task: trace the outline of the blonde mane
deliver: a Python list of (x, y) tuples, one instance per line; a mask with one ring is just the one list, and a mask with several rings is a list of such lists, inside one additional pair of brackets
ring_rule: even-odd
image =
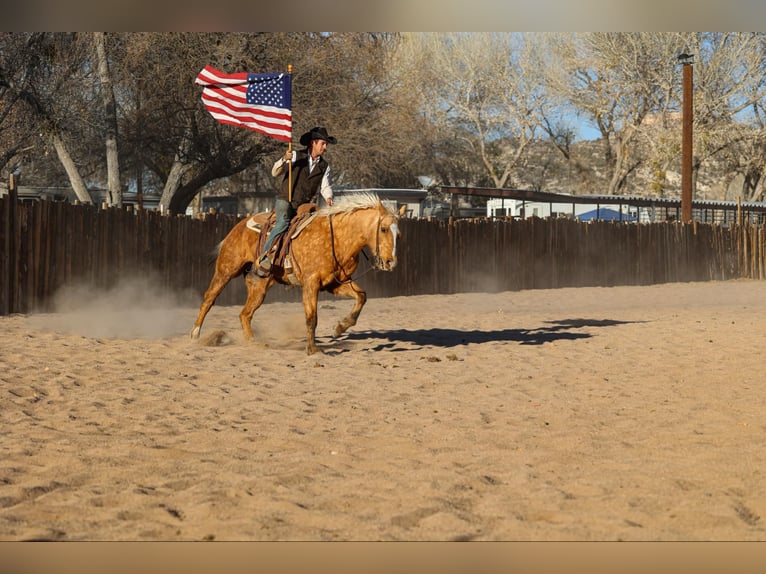
[(377, 208), (382, 205), (381, 201), (376, 193), (363, 191), (340, 196), (336, 198), (332, 206), (326, 206), (318, 211), (318, 215), (331, 215), (350, 212), (361, 209), (373, 208)]

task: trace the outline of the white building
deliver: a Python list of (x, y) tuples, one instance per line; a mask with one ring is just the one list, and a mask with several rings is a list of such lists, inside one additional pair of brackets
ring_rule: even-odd
[(502, 198), (489, 198), (486, 205), (487, 217), (492, 218), (499, 217), (526, 218), (535, 217), (544, 218), (557, 217), (578, 218), (584, 220), (600, 219), (605, 220), (619, 220), (628, 221), (635, 220), (638, 214), (637, 208), (626, 204), (606, 203), (586, 203), (542, 201)]

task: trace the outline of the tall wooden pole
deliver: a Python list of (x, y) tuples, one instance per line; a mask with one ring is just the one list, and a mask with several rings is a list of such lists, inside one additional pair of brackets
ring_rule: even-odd
[(681, 186), (682, 190), (681, 203), (681, 214), (682, 222), (687, 223), (692, 221), (692, 165), (693, 143), (692, 137), (693, 115), (693, 70), (691, 56), (684, 55), (680, 56), (683, 66), (683, 79), (682, 134), (682, 161)]

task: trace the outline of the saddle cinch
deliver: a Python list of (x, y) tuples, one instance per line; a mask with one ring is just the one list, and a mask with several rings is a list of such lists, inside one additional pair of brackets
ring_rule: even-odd
[[(286, 281), (294, 285), (300, 284), (293, 271), (293, 267), (290, 255), (290, 249), (291, 241), (300, 234), (315, 216), (317, 209), (316, 204), (310, 203), (298, 206), (296, 215), (291, 221), (288, 229), (275, 240), (268, 254), (274, 267), (283, 267)], [(246, 224), (249, 229), (259, 232), (259, 238), (257, 243), (255, 257), (261, 254), (267, 238), (276, 221), (276, 215), (273, 209), (264, 223), (256, 222), (253, 215)]]

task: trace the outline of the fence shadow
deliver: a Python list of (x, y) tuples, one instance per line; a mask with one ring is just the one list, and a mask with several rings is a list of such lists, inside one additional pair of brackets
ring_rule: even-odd
[(384, 350), (401, 351), (413, 349), (395, 348), (398, 343), (409, 343), (417, 348), (430, 347), (451, 348), (471, 344), (479, 344), (497, 342), (514, 342), (524, 345), (539, 345), (564, 340), (574, 340), (592, 338), (592, 334), (585, 332), (576, 332), (571, 329), (590, 327), (609, 327), (633, 322), (627, 321), (584, 319), (563, 319), (565, 320), (547, 322), (550, 326), (528, 329), (468, 330), (438, 328), (413, 330), (403, 329), (380, 331), (364, 331), (348, 333), (342, 337), (341, 341), (358, 341), (374, 339), (388, 341), (372, 348), (372, 350)]

